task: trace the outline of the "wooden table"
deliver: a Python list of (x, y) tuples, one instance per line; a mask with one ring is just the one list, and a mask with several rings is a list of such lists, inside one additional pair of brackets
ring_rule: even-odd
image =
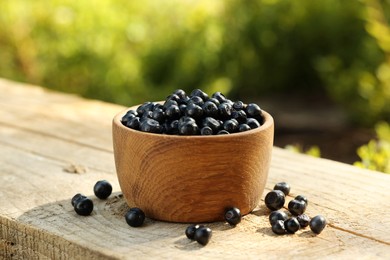
[[(242, 222), (234, 228), (224, 223), (212, 223), (206, 224), (214, 230), (211, 242), (204, 247), (187, 239), (183, 233), (188, 224), (171, 224), (148, 219), (142, 228), (132, 228), (126, 224), (123, 216), (128, 208), (121, 194), (116, 175), (113, 155), (111, 131), (111, 120), (123, 107), (98, 101), (86, 100), (76, 96), (49, 91), (40, 87), (20, 84), (0, 79), (0, 258), (11, 259), (121, 259), (144, 258), (254, 258), (258, 259), (273, 258), (341, 258), (390, 259), (390, 192), (390, 175), (361, 169), (341, 163), (294, 153), (274, 147), (269, 177), (263, 197), (278, 181), (287, 181), (292, 188), (288, 201), (298, 194), (306, 195), (309, 200), (307, 212), (311, 217), (321, 213), (330, 222), (321, 234), (315, 236), (308, 227), (292, 235), (278, 236), (272, 233), (268, 219), (268, 211), (262, 201), (254, 212), (244, 217)], [(70, 199), (78, 192), (86, 194), (94, 201), (95, 207), (91, 216), (86, 217), (78, 216), (71, 206)], [(98, 200), (93, 194), (93, 185), (103, 178), (112, 183), (114, 192), (107, 201)]]

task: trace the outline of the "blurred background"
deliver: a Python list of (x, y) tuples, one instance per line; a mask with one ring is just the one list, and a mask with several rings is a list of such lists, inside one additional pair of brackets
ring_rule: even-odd
[(0, 77), (39, 85), (61, 91), (129, 106), (148, 101), (162, 100), (173, 90), (180, 88), (189, 92), (195, 88), (200, 88), (210, 94), (219, 90), (233, 100), (239, 99), (245, 102), (256, 102), (276, 118), (275, 145), (301, 152), (354, 164), (358, 166), (390, 173), (390, 28), (389, 24), (390, 0), (368, 0), (352, 1), (330, 0), (256, 0), (250, 1), (170, 0), (166, 1), (90, 0), (77, 1), (65, 0), (7, 0), (0, 2)]

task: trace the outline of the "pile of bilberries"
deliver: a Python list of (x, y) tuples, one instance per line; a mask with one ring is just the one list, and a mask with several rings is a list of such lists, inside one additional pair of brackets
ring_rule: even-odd
[(168, 96), (163, 104), (155, 102), (146, 102), (139, 106), (134, 110), (129, 110), (121, 119), (122, 124), (130, 128), (144, 132), (175, 135), (207, 135), (228, 134), (246, 131), (259, 127), (263, 124), (264, 120), (261, 108), (255, 103), (246, 104), (241, 101), (233, 101), (227, 98), (220, 92), (216, 92), (210, 97), (200, 89), (194, 89), (189, 96), (183, 90), (179, 89)]
[(277, 234), (284, 234), (288, 233), (293, 234), (301, 228), (306, 228), (304, 227), (310, 226), (310, 228), (314, 233), (318, 234), (322, 232), (326, 225), (326, 221), (324, 217), (320, 215), (318, 215), (310, 219), (305, 213), (304, 213), (308, 204), (308, 201), (306, 197), (301, 195), (296, 196), (295, 198), (288, 203), (288, 209), (292, 216), (291, 217), (285, 212), (279, 210), (284, 206), (285, 202), (285, 196), (289, 195), (290, 189), (290, 185), (285, 182), (280, 182), (275, 185), (273, 190), (268, 193), (265, 198), (265, 203), (268, 208), (272, 211), (269, 216), (269, 220), (272, 227), (272, 231)]

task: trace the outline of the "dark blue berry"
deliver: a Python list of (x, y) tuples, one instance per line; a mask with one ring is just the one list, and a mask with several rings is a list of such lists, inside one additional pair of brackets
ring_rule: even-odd
[(193, 103), (189, 103), (187, 106), (186, 111), (186, 115), (192, 117), (196, 119), (201, 118), (203, 114), (203, 110), (202, 107)]
[(125, 215), (125, 219), (128, 225), (132, 226), (133, 227), (139, 227), (143, 224), (145, 219), (145, 215), (143, 211), (139, 208), (130, 208), (130, 209)]
[(233, 108), (236, 110), (240, 110), (245, 109), (245, 105), (244, 102), (240, 101), (235, 101), (233, 104)]
[(179, 126), (185, 123), (190, 122), (196, 123), (196, 120), (193, 118), (189, 116), (183, 116), (177, 121), (179, 122)]
[(300, 215), (304, 213), (306, 209), (306, 203), (303, 201), (298, 200), (294, 199), (290, 201), (288, 205), (288, 208), (291, 213), (292, 214), (296, 216)]
[(217, 135), (221, 135), (230, 134), (228, 131), (224, 130), (221, 130), (217, 132)]
[(189, 121), (182, 124), (179, 123), (179, 127), (178, 125), (179, 130), (179, 134), (182, 135), (197, 135), (199, 131), (199, 129), (198, 125), (194, 122)]
[(136, 112), (141, 116), (146, 112), (148, 111), (152, 111), (154, 107), (154, 103), (152, 102), (146, 102), (144, 103), (137, 108)]
[(295, 197), (295, 201), (296, 200), (304, 201), (306, 204), (307, 206), (308, 204), (308, 200), (305, 196), (301, 195), (299, 195)]
[(185, 91), (181, 89), (178, 89), (174, 91), (173, 94), (177, 95), (180, 99), (183, 99), (187, 96)]
[(201, 135), (213, 135), (213, 131), (210, 127), (206, 126), (205, 125), (202, 129), (201, 127), (201, 132), (200, 130)]
[(206, 93), (199, 89), (195, 89), (191, 92), (190, 97), (192, 97), (197, 96), (201, 98), (205, 101), (209, 99), (209, 97)]
[(239, 125), (237, 121), (238, 120), (232, 119), (228, 119), (230, 120), (226, 120), (223, 124), (223, 129), (230, 133), (234, 133), (238, 131), (238, 125)]
[(216, 99), (221, 103), (225, 102), (227, 100), (225, 96), (220, 92), (216, 92), (212, 94), (212, 98), (215, 98)]
[(293, 234), (300, 229), (300, 225), (297, 219), (298, 218), (292, 217), (284, 221), (285, 228), (287, 232)]
[(93, 201), (86, 197), (83, 197), (75, 201), (74, 208), (75, 212), (79, 215), (86, 216), (90, 215), (93, 210)]
[(187, 237), (188, 238), (192, 240), (194, 240), (194, 238), (196, 230), (202, 227), (204, 227), (203, 225), (195, 224), (188, 226), (185, 231), (185, 233)]
[(180, 110), (179, 106), (175, 105), (171, 105), (167, 107), (166, 106), (165, 114), (168, 119), (169, 117), (169, 120), (172, 120), (180, 118), (181, 114), (182, 114)]
[(283, 206), (285, 202), (285, 195), (282, 191), (278, 190), (273, 190), (269, 192), (268, 192), (265, 198), (265, 203), (267, 207), (271, 210), (278, 210), (283, 207)]
[(284, 221), (288, 219), (288, 215), (283, 211), (282, 211), (276, 210), (278, 211), (272, 211), (269, 216), (269, 220), (271, 225), (275, 224), (276, 222), (276, 221), (280, 220)]
[(310, 220), (309, 226), (310, 224), (310, 228), (314, 233), (319, 234), (322, 232), (326, 225), (326, 220), (323, 216), (319, 215), (318, 215), (314, 217)]
[(75, 195), (74, 195), (71, 200), (71, 201), (72, 206), (76, 206), (75, 205), (78, 201), (79, 200), (84, 198), (88, 198), (84, 195), (79, 193)]
[(276, 190), (281, 190), (286, 196), (290, 193), (290, 189), (291, 189), (289, 184), (285, 182), (280, 182), (276, 184), (273, 189)]
[(202, 107), (204, 112), (205, 117), (206, 116), (213, 117), (217, 117), (219, 113), (218, 108), (218, 106), (213, 102), (209, 100), (204, 103)]
[(308, 226), (310, 221), (309, 215), (308, 217), (306, 214), (302, 214), (298, 216), (297, 215), (297, 219), (302, 229), (303, 228), (304, 228)]
[(159, 108), (154, 108), (153, 112), (152, 113), (152, 118), (160, 123), (162, 123), (165, 119), (165, 111), (164, 113), (163, 109)]
[(246, 115), (245, 111), (241, 110), (233, 110), (231, 116), (232, 118), (237, 120), (240, 124), (246, 123), (247, 119), (247, 115)]
[(246, 124), (252, 129), (253, 129), (257, 128), (261, 126), (259, 122), (254, 118), (247, 118)]
[(212, 231), (210, 228), (206, 227), (199, 227), (195, 232), (194, 238), (199, 244), (204, 245), (208, 244), (210, 240), (212, 235)]
[(152, 119), (152, 113), (154, 112), (150, 111), (145, 111), (140, 118), (140, 123), (145, 120), (149, 118), (150, 119)]
[(128, 120), (129, 122), (132, 118), (137, 117), (138, 113), (134, 110), (129, 110), (122, 118), (121, 120), (122, 124), (127, 126)]
[(252, 129), (248, 126), (250, 125), (244, 124), (240, 124), (238, 128), (238, 131), (241, 132), (247, 131)]
[(254, 103), (249, 103), (251, 104), (248, 104), (246, 108), (246, 112), (249, 117), (255, 117), (255, 118), (262, 115), (262, 111), (258, 105)]
[(178, 128), (179, 122), (179, 120), (172, 120), (174, 121), (166, 122), (164, 125), (165, 133), (170, 134), (178, 134), (179, 132)]
[(166, 100), (166, 101), (171, 100), (176, 101), (178, 103), (180, 102), (181, 98), (180, 96), (174, 93), (173, 93), (167, 97)]
[(212, 117), (207, 117), (203, 119), (202, 124), (203, 126), (207, 126), (211, 128), (212, 129), (214, 133), (219, 132), (217, 131), (221, 128), (221, 124), (220, 121), (217, 120)]
[(140, 126), (140, 119), (139, 117), (135, 117), (131, 119), (127, 122), (126, 126), (133, 129), (138, 130)]
[(211, 97), (213, 98), (209, 98), (208, 101), (212, 102), (217, 105), (217, 108), (220, 104), (220, 101), (218, 99)]
[(225, 103), (221, 103), (218, 107), (219, 112), (219, 116), (223, 119), (227, 119), (230, 118), (233, 110), (232, 105), (227, 102), (223, 102)]
[(168, 107), (173, 105), (178, 106), (179, 106), (178, 102), (174, 100), (166, 100), (164, 103), (163, 107), (165, 108), (169, 108)]
[(180, 112), (183, 116), (185, 114), (187, 107), (187, 105), (185, 104), (180, 104), (179, 107)]
[(227, 222), (231, 225), (234, 226), (241, 222), (241, 213), (239, 209), (235, 207), (228, 209), (225, 213), (224, 217)]
[(142, 120), (140, 124), (140, 130), (144, 132), (155, 133), (162, 133), (163, 128), (159, 123), (159, 122), (155, 120), (150, 118), (145, 118), (147, 119)]
[(275, 222), (272, 226), (272, 231), (276, 234), (281, 235), (286, 233), (286, 230), (284, 225), (284, 221), (283, 220), (279, 220)]
[(112, 192), (112, 188), (111, 184), (108, 181), (104, 180), (100, 180), (102, 181), (98, 181), (94, 186), (94, 192), (95, 196), (99, 198), (100, 199), (106, 199), (110, 196)]
[(204, 102), (204, 101), (201, 97), (197, 96), (192, 96), (187, 103), (187, 104), (191, 104), (191, 103), (201, 106), (203, 106)]

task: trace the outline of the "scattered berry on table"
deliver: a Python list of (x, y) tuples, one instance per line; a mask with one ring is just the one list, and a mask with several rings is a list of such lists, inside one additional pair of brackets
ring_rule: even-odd
[(235, 207), (228, 209), (225, 213), (224, 217), (227, 222), (231, 225), (234, 226), (241, 222), (241, 213), (239, 209)]
[(143, 224), (145, 219), (145, 215), (143, 211), (139, 208), (133, 207), (135, 208), (130, 208), (128, 212), (125, 215), (125, 219), (128, 225), (132, 226), (133, 227), (139, 227)]
[(286, 196), (290, 193), (290, 189), (291, 189), (289, 184), (285, 182), (280, 182), (276, 184), (273, 189), (276, 190), (281, 190)]
[(275, 224), (278, 220), (280, 220), (284, 221), (288, 219), (288, 215), (284, 211), (276, 210), (277, 211), (272, 211), (269, 216), (269, 220), (271, 225)]
[(86, 196), (80, 193), (78, 193), (72, 197), (71, 202), (72, 206), (74, 207), (78, 200), (84, 198), (86, 198)]
[(287, 232), (293, 234), (300, 229), (300, 225), (296, 217), (291, 217), (284, 221), (285, 228)]
[(204, 245), (208, 244), (210, 240), (212, 235), (212, 231), (210, 228), (206, 227), (198, 227), (200, 228), (196, 229), (194, 236), (194, 238), (199, 244)]
[(192, 240), (196, 239), (194, 238), (196, 230), (202, 227), (204, 227), (203, 225), (195, 224), (188, 226), (185, 231), (185, 233), (187, 237), (188, 238)]
[(319, 234), (322, 232), (326, 225), (326, 220), (322, 215), (318, 215), (314, 217), (310, 220), (309, 226), (310, 224), (310, 228), (314, 233)]
[(74, 208), (75, 212), (79, 215), (86, 216), (90, 215), (93, 210), (94, 205), (93, 204), (92, 200), (86, 197), (80, 197), (79, 199), (75, 201)]
[(271, 210), (278, 210), (283, 207), (283, 206), (285, 202), (285, 195), (282, 191), (278, 190), (273, 190), (269, 192), (268, 192), (265, 198), (265, 203), (267, 207)]
[(300, 215), (304, 213), (306, 209), (306, 204), (303, 200), (299, 200), (293, 199), (288, 204), (288, 208), (291, 213), (292, 214), (296, 216)]
[(296, 200), (304, 201), (306, 204), (307, 206), (308, 204), (308, 199), (305, 197), (307, 196), (299, 195), (295, 197), (295, 201)]
[(95, 196), (102, 200), (106, 199), (111, 195), (112, 191), (112, 187), (110, 183), (108, 181), (104, 180), (101, 180), (97, 182), (96, 183), (94, 186), (94, 192)]
[(280, 220), (276, 221), (272, 226), (272, 231), (276, 234), (281, 235), (286, 233), (285, 224), (284, 226), (284, 221)]
[(308, 226), (310, 221), (310, 217), (309, 216), (305, 214), (300, 214), (302, 215), (298, 215), (297, 218), (298, 221), (302, 229), (303, 228), (304, 228)]

